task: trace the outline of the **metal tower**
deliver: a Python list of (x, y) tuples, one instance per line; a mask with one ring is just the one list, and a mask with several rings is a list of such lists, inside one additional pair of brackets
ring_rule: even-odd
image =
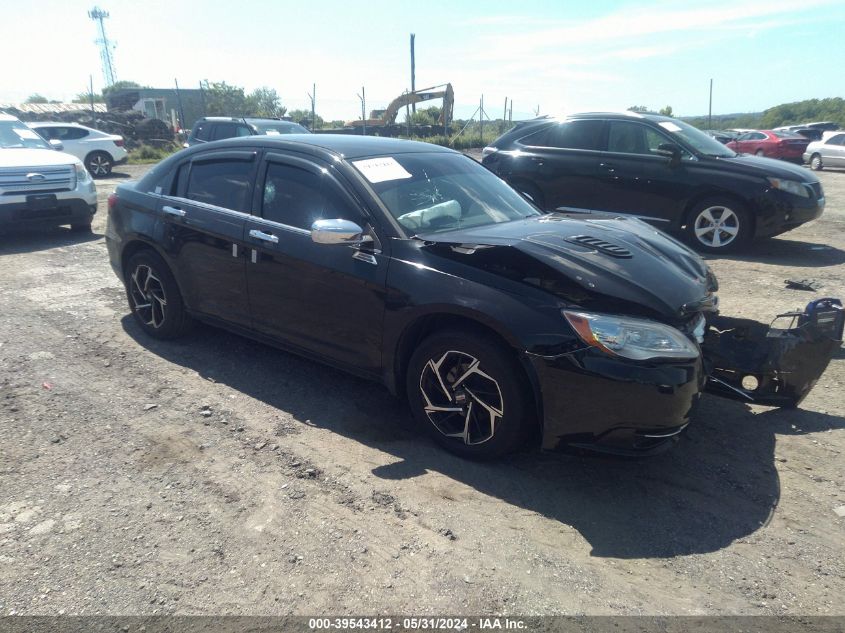
[(116, 80), (116, 74), (112, 52), (116, 44), (108, 39), (105, 31), (104, 20), (109, 17), (109, 13), (95, 6), (92, 10), (88, 12), (88, 16), (98, 24), (98, 39), (94, 41), (100, 48), (103, 75), (106, 87), (114, 84)]

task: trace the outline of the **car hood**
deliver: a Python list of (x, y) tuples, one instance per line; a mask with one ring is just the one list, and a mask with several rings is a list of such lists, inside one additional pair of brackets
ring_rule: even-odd
[(79, 162), (77, 158), (69, 154), (49, 149), (21, 148), (7, 148), (5, 149), (0, 149), (0, 168), (13, 167), (37, 167), (70, 165)]
[(759, 176), (763, 178), (768, 177), (784, 178), (804, 182), (817, 182), (818, 180), (812, 173), (798, 165), (794, 165), (785, 161), (748, 154), (739, 154), (734, 157), (707, 157), (703, 160), (724, 165), (730, 165), (735, 170), (751, 175)]
[(672, 321), (686, 320), (691, 313), (716, 309), (717, 281), (709, 268), (698, 255), (674, 239), (638, 219), (601, 214), (586, 219), (568, 214), (555, 213), (528, 219), (439, 234), (418, 235), (429, 252), (509, 279), (538, 287), (585, 309), (640, 314)]

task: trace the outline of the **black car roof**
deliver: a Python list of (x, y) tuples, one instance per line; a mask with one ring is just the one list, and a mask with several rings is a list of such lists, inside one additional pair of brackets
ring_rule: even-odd
[(307, 151), (315, 155), (336, 155), (348, 159), (354, 159), (389, 154), (412, 153), (456, 153), (454, 150), (428, 143), (399, 139), (368, 136), (329, 134), (288, 134), (281, 136), (254, 136), (236, 137), (194, 146), (186, 151), (204, 151), (216, 148), (220, 149), (238, 147), (288, 149), (298, 151)]

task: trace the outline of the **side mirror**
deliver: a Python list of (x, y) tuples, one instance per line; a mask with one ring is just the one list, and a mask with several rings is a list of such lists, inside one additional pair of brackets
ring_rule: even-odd
[(365, 241), (362, 228), (355, 223), (347, 220), (339, 219), (328, 219), (324, 220), (318, 220), (313, 223), (311, 229), (311, 237), (312, 241), (318, 244), (335, 244), (358, 245)]
[(60, 140), (56, 139), (51, 139), (50, 138), (49, 143), (54, 150), (59, 151), (63, 151), (64, 147), (62, 142)]
[(656, 152), (669, 158), (671, 167), (680, 164), (682, 153), (681, 147), (673, 143), (662, 143), (657, 147)]

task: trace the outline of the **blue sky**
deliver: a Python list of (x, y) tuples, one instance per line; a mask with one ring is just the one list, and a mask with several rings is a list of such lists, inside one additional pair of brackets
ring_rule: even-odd
[[(366, 85), (368, 109), (383, 107), (409, 86), (409, 33), (416, 32), (417, 88), (451, 81), (456, 92), (456, 116), (469, 117), (483, 93), (488, 116), (501, 116), (506, 96), (514, 100), (514, 119), (532, 116), (535, 109), (552, 114), (643, 105), (656, 109), (670, 104), (677, 115), (706, 114), (709, 78), (714, 78), (714, 113), (758, 111), (780, 103), (816, 97), (844, 97), (845, 3), (840, 0), (782, 0), (587, 2), (524, 0), (385, 2), (318, 1), (163, 2), (158, 0), (102, 0), (100, 6), (110, 12), (106, 30), (118, 44), (114, 54), (118, 78), (158, 87), (171, 87), (175, 77), (182, 87), (196, 87), (201, 78), (252, 88), (265, 85), (276, 89), (289, 109), (309, 107), (306, 93), (317, 83), (317, 111), (326, 119), (356, 119), (361, 109), (356, 94)], [(33, 0), (15, 3), (14, 21), (4, 19), (0, 49), (4, 68), (0, 80), (0, 102), (20, 102), (33, 92), (66, 100), (85, 90), (91, 73), (97, 91), (103, 86), (94, 24), (86, 15), (95, 2)]]

